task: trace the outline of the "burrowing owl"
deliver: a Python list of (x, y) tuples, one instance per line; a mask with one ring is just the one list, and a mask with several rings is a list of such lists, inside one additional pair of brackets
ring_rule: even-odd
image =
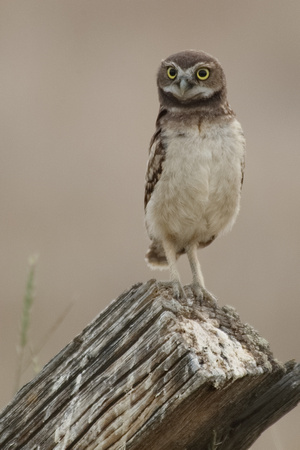
[(176, 266), (176, 259), (182, 254), (187, 253), (193, 277), (192, 289), (200, 302), (203, 296), (204, 282), (196, 250), (207, 246), (220, 234), (230, 230), (238, 215), (244, 166), (245, 142), (241, 127), (227, 101), (226, 82), (222, 67), (216, 59), (204, 52), (184, 51), (173, 55), (162, 61), (157, 77), (160, 108), (156, 123), (156, 131), (151, 140), (146, 178), (145, 197), (145, 220), (147, 230), (151, 243), (145, 258), (151, 268), (161, 268), (169, 266), (175, 299), (185, 295)]

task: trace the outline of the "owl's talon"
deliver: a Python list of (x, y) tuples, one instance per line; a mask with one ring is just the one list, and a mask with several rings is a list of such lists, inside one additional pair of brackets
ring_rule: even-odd
[(200, 285), (199, 283), (193, 283), (191, 287), (193, 293), (196, 300), (197, 301), (202, 305), (204, 295), (203, 294), (203, 289)]
[(184, 290), (181, 284), (182, 283), (175, 281), (177, 282), (173, 282), (173, 298), (177, 300), (184, 299), (186, 299), (187, 298)]
[(216, 297), (213, 296), (208, 290), (204, 289), (203, 288), (203, 292), (205, 300), (209, 303), (215, 308), (216, 308), (218, 303)]

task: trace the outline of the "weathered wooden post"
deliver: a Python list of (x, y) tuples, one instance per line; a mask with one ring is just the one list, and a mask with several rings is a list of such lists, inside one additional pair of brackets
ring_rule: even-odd
[(213, 449), (240, 450), (247, 449), (265, 429), (294, 407), (300, 401), (300, 365), (292, 361), (282, 365), (273, 356), (266, 341), (249, 325), (242, 324), (235, 310), (230, 307), (215, 307), (205, 298), (202, 307), (194, 299), (190, 289), (187, 301), (174, 301), (167, 285), (151, 280), (144, 284), (137, 284), (112, 303), (66, 347), (48, 363), (36, 378), (22, 388), (0, 415), (0, 449), (133, 449), (138, 450)]

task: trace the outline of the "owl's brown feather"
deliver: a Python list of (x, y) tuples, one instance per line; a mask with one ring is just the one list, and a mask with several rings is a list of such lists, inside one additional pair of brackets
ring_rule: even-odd
[(167, 110), (161, 107), (156, 121), (156, 131), (153, 136), (150, 143), (148, 165), (147, 165), (145, 189), (144, 204), (145, 209), (150, 199), (156, 184), (159, 180), (163, 169), (163, 163), (165, 159), (166, 155), (166, 146), (163, 142), (161, 136), (161, 119), (167, 114)]

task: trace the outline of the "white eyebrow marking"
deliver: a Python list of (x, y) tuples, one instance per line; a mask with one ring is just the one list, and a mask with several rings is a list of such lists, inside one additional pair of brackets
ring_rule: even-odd
[(190, 99), (197, 96), (201, 95), (202, 98), (207, 98), (213, 95), (214, 91), (213, 89), (205, 86), (196, 85), (184, 92), (184, 94), (181, 93), (178, 85), (176, 84), (172, 84), (162, 88), (164, 92), (169, 92), (171, 93), (177, 98), (185, 100), (186, 99)]

